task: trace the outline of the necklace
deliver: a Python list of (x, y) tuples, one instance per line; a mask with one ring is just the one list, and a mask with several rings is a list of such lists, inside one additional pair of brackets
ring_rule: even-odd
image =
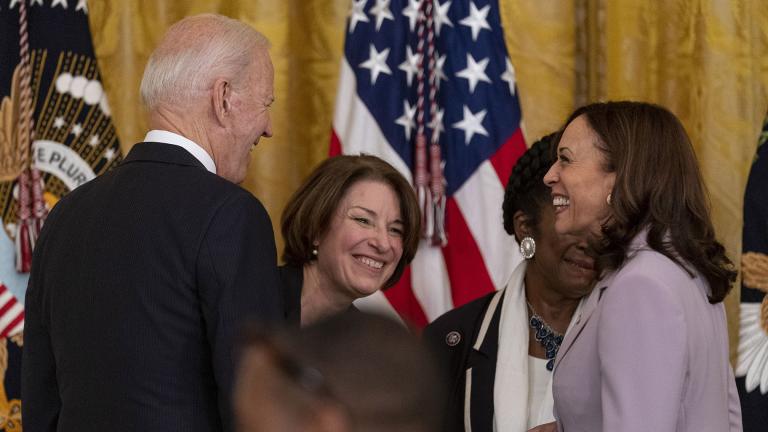
[(547, 370), (552, 371), (554, 367), (554, 360), (558, 350), (563, 340), (563, 334), (556, 332), (541, 316), (537, 314), (530, 302), (526, 301), (528, 307), (531, 313), (529, 321), (530, 326), (534, 331), (534, 335), (535, 339), (540, 345), (544, 347), (546, 352), (545, 356), (548, 361), (546, 365)]

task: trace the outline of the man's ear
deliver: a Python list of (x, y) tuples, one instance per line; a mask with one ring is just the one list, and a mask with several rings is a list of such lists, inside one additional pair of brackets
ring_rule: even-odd
[(213, 109), (214, 115), (219, 124), (223, 126), (227, 124), (227, 118), (231, 110), (232, 104), (232, 91), (231, 84), (226, 80), (222, 78), (217, 78), (213, 85), (212, 96)]
[(531, 226), (530, 219), (522, 210), (518, 210), (514, 213), (513, 220), (513, 224), (515, 236), (518, 241), (527, 236), (533, 236), (533, 227)]

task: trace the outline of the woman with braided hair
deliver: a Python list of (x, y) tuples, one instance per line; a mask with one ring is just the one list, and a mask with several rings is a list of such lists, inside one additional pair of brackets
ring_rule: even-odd
[(552, 365), (564, 334), (578, 312), (581, 298), (590, 292), (595, 278), (594, 260), (586, 254), (587, 244), (586, 239), (568, 235), (557, 235), (554, 230), (554, 211), (549, 190), (543, 182), (544, 175), (555, 160), (551, 135), (533, 144), (517, 162), (508, 181), (502, 206), (505, 230), (517, 241), (524, 259), (515, 269), (505, 288), (444, 314), (425, 329), (424, 337), (443, 365), (443, 378), (447, 383), (443, 431), (477, 431), (524, 432), (534, 426), (549, 422), (553, 420), (552, 381)]

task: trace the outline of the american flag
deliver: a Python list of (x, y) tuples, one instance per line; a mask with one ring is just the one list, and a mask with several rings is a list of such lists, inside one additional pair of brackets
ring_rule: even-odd
[(423, 240), (413, 262), (399, 283), (385, 292), (386, 299), (402, 317), (417, 326), (423, 326), (443, 313), (489, 292), (503, 287), (513, 267), (521, 258), (515, 241), (503, 231), (501, 206), (506, 182), (516, 160), (526, 149), (520, 127), (521, 113), (515, 85), (515, 73), (505, 46), (497, 0), (353, 0), (349, 14), (331, 140), (330, 154), (374, 154), (388, 161), (413, 183), (417, 156), (416, 137), (421, 125), (428, 141), (434, 138), (439, 145), (445, 183), (445, 244), (435, 246), (431, 240)]
[(24, 307), (17, 301), (15, 297), (1, 281), (0, 283), (0, 339), (13, 336), (23, 331), (24, 321)]

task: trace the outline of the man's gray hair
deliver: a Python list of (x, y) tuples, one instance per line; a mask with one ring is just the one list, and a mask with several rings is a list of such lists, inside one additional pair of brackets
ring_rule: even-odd
[(160, 105), (180, 106), (193, 102), (199, 92), (208, 89), (217, 78), (224, 78), (237, 85), (246, 69), (254, 60), (255, 49), (261, 47), (268, 48), (268, 41), (264, 36), (245, 23), (224, 16), (212, 14), (202, 14), (183, 19), (169, 28), (159, 45), (152, 54), (145, 69), (140, 89), (143, 102), (149, 111), (153, 111)]

